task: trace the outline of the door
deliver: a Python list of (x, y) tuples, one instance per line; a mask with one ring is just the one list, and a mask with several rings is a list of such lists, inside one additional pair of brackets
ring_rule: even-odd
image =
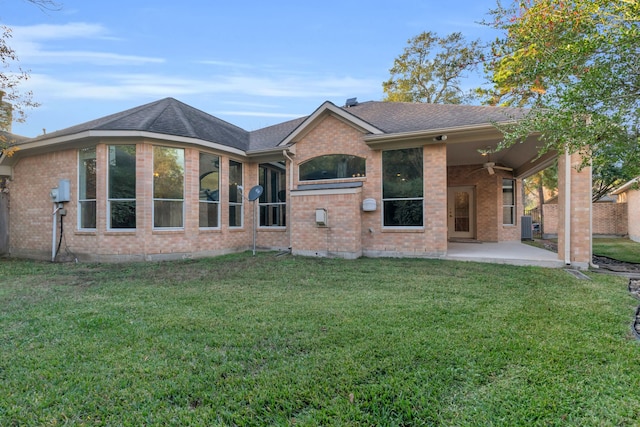
[(448, 238), (462, 238), (471, 239), (475, 238), (475, 210), (474, 187), (451, 187), (448, 191)]

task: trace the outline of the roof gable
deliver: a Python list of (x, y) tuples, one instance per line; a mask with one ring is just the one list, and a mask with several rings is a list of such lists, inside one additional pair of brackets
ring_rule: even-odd
[(344, 108), (337, 107), (333, 103), (326, 101), (313, 113), (309, 116), (277, 145), (281, 146), (285, 146), (290, 144), (301, 138), (318, 124), (325, 116), (330, 114), (348, 124), (357, 128), (366, 133), (375, 134), (385, 133), (368, 122), (352, 114)]

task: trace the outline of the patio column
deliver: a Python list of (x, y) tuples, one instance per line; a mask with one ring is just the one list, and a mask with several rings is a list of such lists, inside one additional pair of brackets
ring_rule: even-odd
[(592, 257), (591, 240), (592, 236), (591, 215), (591, 195), (592, 191), (591, 178), (591, 167), (587, 166), (581, 169), (582, 156), (577, 153), (571, 155), (564, 153), (558, 156), (558, 258), (564, 261), (566, 265), (585, 269), (589, 267)]

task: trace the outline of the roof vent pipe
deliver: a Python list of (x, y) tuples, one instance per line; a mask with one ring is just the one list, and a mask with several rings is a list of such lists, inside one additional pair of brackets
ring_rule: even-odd
[(348, 108), (353, 107), (358, 105), (357, 98), (358, 97), (353, 97), (355, 98), (349, 98), (346, 100), (345, 107)]

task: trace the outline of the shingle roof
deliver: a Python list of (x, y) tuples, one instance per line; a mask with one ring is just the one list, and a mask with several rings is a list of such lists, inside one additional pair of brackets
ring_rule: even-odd
[[(249, 132), (172, 98), (165, 98), (160, 100), (41, 136), (29, 141), (36, 141), (77, 134), (87, 131), (139, 131), (199, 139), (246, 151), (258, 151), (276, 148), (282, 141), (304, 123), (307, 117), (303, 117)], [(386, 133), (400, 133), (472, 125), (486, 124), (512, 120), (523, 115), (520, 109), (479, 106), (382, 102), (368, 101), (349, 107), (340, 107), (346, 112), (368, 123)]]
[(271, 126), (253, 131), (250, 134), (250, 150), (260, 150), (274, 148), (302, 123), (303, 123), (306, 117), (302, 117), (293, 120)]
[(512, 108), (482, 106), (434, 104), (413, 103), (379, 102), (370, 101), (361, 103), (355, 106), (342, 109), (382, 130), (386, 133), (398, 133), (472, 125), (487, 124), (495, 122), (503, 122), (521, 118), (523, 110)]
[(249, 146), (249, 132), (172, 98), (166, 98), (161, 100), (127, 110), (68, 128), (41, 136), (34, 140), (46, 139), (80, 133), (86, 131), (102, 130), (107, 131), (143, 131), (162, 134), (194, 138), (216, 143), (243, 150), (247, 150)]

